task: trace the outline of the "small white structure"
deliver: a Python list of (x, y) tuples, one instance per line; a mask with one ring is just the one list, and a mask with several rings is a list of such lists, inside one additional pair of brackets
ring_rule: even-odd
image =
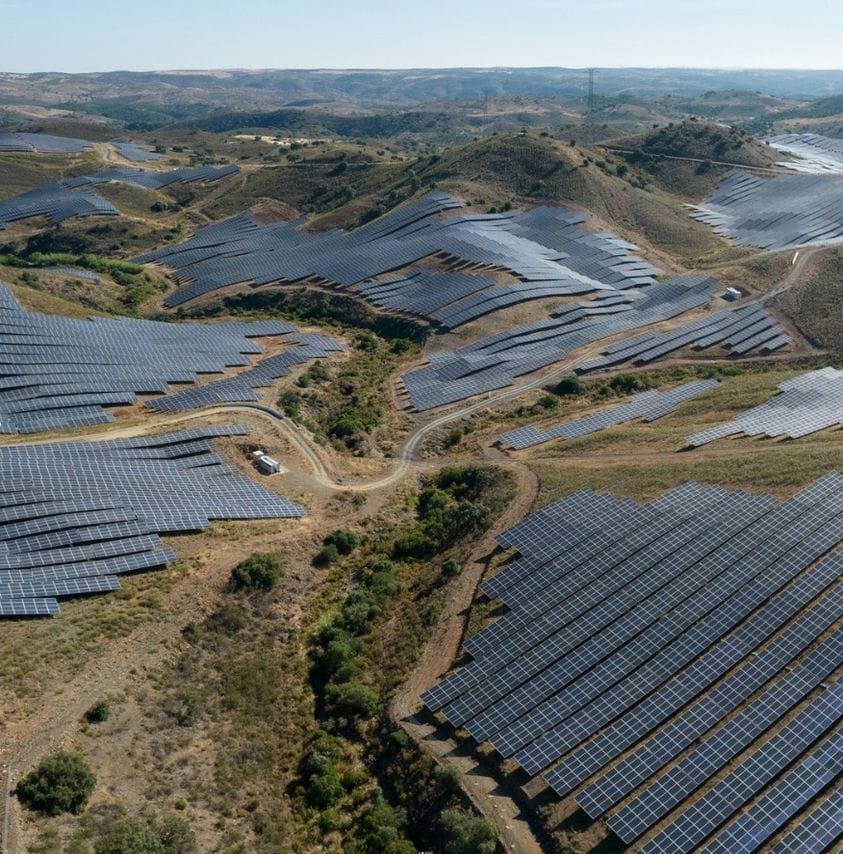
[(727, 287), (725, 291), (722, 296), (723, 299), (729, 301), (734, 301), (740, 299), (743, 295), (739, 289), (731, 287)]
[(281, 469), (280, 463), (274, 459), (264, 454), (257, 459), (256, 464), (259, 471), (263, 474), (272, 475), (280, 473)]

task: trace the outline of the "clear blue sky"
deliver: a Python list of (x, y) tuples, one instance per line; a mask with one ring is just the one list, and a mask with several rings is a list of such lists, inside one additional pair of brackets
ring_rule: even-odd
[(4, 34), (0, 70), (22, 72), (45, 70), (75, 71), (210, 68), (387, 68), (477, 66), (630, 66), (838, 68), (843, 64), (839, 41), (843, 32), (843, 0), (533, 0), (238, 0), (0, 0), (0, 30)]

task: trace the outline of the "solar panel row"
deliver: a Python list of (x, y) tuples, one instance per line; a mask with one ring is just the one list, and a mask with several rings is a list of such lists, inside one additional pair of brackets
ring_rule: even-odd
[(158, 534), (202, 530), (214, 519), (294, 518), (303, 515), (303, 508), (271, 493), (246, 478), (240, 470), (212, 452), (214, 437), (248, 434), (247, 428), (219, 427), (135, 439), (1, 446), (0, 451), (0, 616), (34, 616), (58, 613), (57, 597), (94, 594), (116, 589), (120, 574), (159, 567), (174, 559), (173, 553), (162, 545)]
[(788, 133), (770, 137), (765, 140), (770, 146), (797, 156), (796, 160), (784, 162), (778, 164), (797, 172), (812, 174), (843, 174), (843, 144), (842, 140), (812, 133)]
[[(175, 324), (123, 318), (97, 318), (87, 321), (24, 311), (7, 288), (0, 285), (0, 433), (27, 433), (61, 427), (92, 425), (113, 420), (104, 407), (134, 403), (136, 394), (165, 394), (173, 383), (196, 383), (200, 373), (223, 373), (234, 367), (247, 368), (239, 374), (148, 402), (152, 408), (177, 410), (222, 401), (249, 401), (258, 398), (253, 389), (267, 385), (300, 363), (329, 355), (342, 347), (328, 336), (299, 333), (294, 326), (276, 320), (251, 323)], [(251, 366), (250, 356), (263, 351), (252, 338), (281, 335), (286, 349)]]
[(91, 143), (85, 140), (39, 133), (22, 133), (0, 133), (0, 152), (35, 152), (51, 154), (74, 154), (79, 153), (91, 147)]
[(584, 218), (568, 209), (548, 207), (504, 214), (464, 214), (443, 219), (438, 215), (464, 207), (448, 194), (435, 192), (410, 205), (391, 211), (379, 219), (350, 232), (336, 231), (314, 234), (301, 230), (301, 221), (260, 225), (246, 214), (204, 228), (184, 243), (142, 256), (141, 261), (156, 261), (173, 268), (183, 288), (168, 300), (174, 306), (227, 285), (242, 283), (262, 284), (309, 280), (353, 290), (380, 307), (424, 316), (447, 328), (454, 328), (496, 310), (527, 300), (651, 285), (658, 270), (631, 253), (635, 247), (610, 234), (592, 234), (579, 227)]
[(628, 403), (609, 408), (590, 416), (544, 429), (527, 426), (499, 435), (495, 440), (503, 446), (518, 450), (528, 448), (555, 439), (571, 439), (639, 418), (646, 422), (657, 420), (675, 410), (680, 403), (706, 393), (719, 386), (717, 380), (709, 379), (688, 382), (668, 391), (649, 390), (630, 396)]
[(71, 218), (95, 215), (117, 215), (120, 211), (91, 188), (111, 181), (149, 189), (160, 189), (173, 184), (216, 181), (239, 170), (234, 165), (219, 167), (206, 166), (193, 169), (185, 168), (162, 172), (131, 167), (117, 167), (83, 176), (43, 185), (25, 193), (0, 201), (0, 231), (10, 222), (40, 216), (46, 217), (54, 224)]
[(689, 437), (688, 444), (697, 447), (725, 437), (741, 434), (749, 436), (786, 436), (790, 438), (797, 438), (831, 427), (843, 425), (843, 370), (827, 367), (798, 376), (781, 383), (779, 389), (781, 393), (770, 400), (739, 415), (731, 422), (713, 427)]
[[(843, 684), (822, 690), (843, 659), (843, 629), (829, 632), (843, 614), (843, 475), (832, 473), (783, 502), (690, 482), (643, 506), (581, 489), (534, 514), (498, 538), (501, 547), (517, 549), (516, 557), (482, 588), (487, 595), (500, 597), (509, 609), (497, 622), (465, 642), (473, 660), (422, 695), (426, 706), (469, 732), (477, 742), (489, 741), (501, 756), (513, 756), (528, 775), (544, 771), (545, 780), (561, 797), (579, 788), (575, 800), (595, 819), (638, 789), (637, 796), (608, 818), (608, 826), (628, 843), (657, 825), (661, 828), (643, 850), (684, 852), (708, 840), (713, 850), (755, 850), (815, 799), (838, 771), (839, 747), (837, 740), (812, 747), (840, 718)], [(812, 832), (821, 837), (829, 821), (818, 807)], [(722, 778), (722, 769), (744, 752), (736, 771)], [(681, 803), (696, 792), (699, 799), (682, 812)], [(732, 816), (752, 799), (752, 807), (733, 821)]]
[(712, 226), (717, 233), (732, 238), (738, 245), (750, 245), (769, 250), (791, 248), (818, 243), (838, 242), (843, 236), (843, 179), (821, 175), (785, 175), (767, 179), (735, 170), (725, 177), (710, 197), (692, 210), (691, 216)]

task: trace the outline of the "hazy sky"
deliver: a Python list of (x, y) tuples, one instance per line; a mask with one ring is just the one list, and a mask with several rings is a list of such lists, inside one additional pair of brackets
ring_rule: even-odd
[(840, 40), (843, 29), (843, 0), (529, 0), (240, 0), (0, 0), (0, 31), (4, 35), (0, 71), (228, 68), (388, 68), (478, 66), (661, 66), (801, 68), (841, 68)]

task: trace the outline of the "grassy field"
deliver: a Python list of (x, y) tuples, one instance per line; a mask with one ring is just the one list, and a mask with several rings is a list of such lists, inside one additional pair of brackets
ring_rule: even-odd
[[(756, 439), (745, 437), (721, 440), (698, 449), (687, 450), (686, 437), (707, 427), (731, 420), (736, 415), (771, 398), (782, 381), (805, 371), (793, 368), (751, 371), (739, 376), (722, 376), (718, 388), (697, 399), (682, 403), (676, 412), (650, 424), (633, 422), (568, 441), (557, 441), (541, 445), (526, 453), (526, 462), (541, 479), (540, 503), (545, 504), (577, 487), (586, 486), (645, 501), (687, 480), (753, 490), (765, 490), (782, 497), (830, 470), (843, 470), (843, 432), (834, 429), (798, 440)], [(587, 407), (576, 412), (577, 417), (588, 411)]]
[(807, 280), (778, 297), (777, 304), (792, 320), (802, 334), (814, 345), (831, 350), (839, 355), (843, 353), (843, 250), (835, 248), (824, 253)]

